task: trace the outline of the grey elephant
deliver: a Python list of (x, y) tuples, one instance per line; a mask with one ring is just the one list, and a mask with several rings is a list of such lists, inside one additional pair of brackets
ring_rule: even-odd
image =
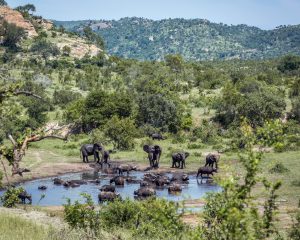
[(173, 167), (184, 169), (182, 168), (186, 167), (186, 164), (185, 163), (186, 159), (189, 155), (189, 153), (187, 152), (178, 152), (180, 153), (176, 153), (172, 154), (172, 168), (175, 168)]
[(204, 174), (208, 175), (207, 176), (208, 179), (209, 177), (209, 175), (213, 175), (214, 172), (217, 173), (217, 169), (209, 166), (210, 167), (203, 166), (205, 167), (200, 167), (198, 170), (198, 172), (196, 177), (198, 180), (199, 174), (202, 180), (203, 177), (201, 176)]
[(113, 192), (109, 192), (101, 191), (98, 195), (99, 202), (109, 201), (113, 201), (117, 199), (120, 199), (121, 201), (121, 197), (119, 193)]
[(144, 198), (154, 196), (156, 195), (156, 191), (152, 188), (148, 187), (143, 187), (139, 188), (140, 189), (134, 191), (134, 195), (138, 197), (142, 197)]
[(154, 140), (164, 140), (165, 139), (162, 135), (161, 133), (154, 133), (149, 136)]
[[(94, 155), (94, 161), (97, 161), (97, 163), (101, 164), (102, 167), (104, 152), (104, 148), (98, 143), (94, 143), (96, 144), (86, 144), (82, 146), (80, 150), (82, 158), (83, 158), (83, 162), (89, 163), (88, 156)], [(99, 153), (101, 154), (101, 158), (100, 160)]]
[(160, 157), (162, 153), (162, 148), (160, 146), (156, 145), (145, 145), (144, 144), (143, 149), (147, 154), (148, 152), (148, 156), (150, 167), (159, 167), (159, 163)]
[(214, 167), (214, 163), (217, 169), (218, 167), (218, 163), (220, 158), (220, 154), (215, 154), (209, 153), (206, 157), (206, 161), (205, 168), (206, 166), (213, 167)]
[(18, 195), (18, 197), (21, 201), (22, 204), (26, 204), (26, 200), (28, 200), (30, 205), (32, 202), (32, 198), (31, 194), (29, 194), (25, 191), (24, 191), (22, 192)]

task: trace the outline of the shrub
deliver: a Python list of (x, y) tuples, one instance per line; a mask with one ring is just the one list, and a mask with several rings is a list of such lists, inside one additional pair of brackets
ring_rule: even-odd
[(291, 184), (293, 186), (300, 187), (300, 180), (293, 180)]
[(63, 107), (72, 102), (81, 98), (81, 94), (68, 90), (62, 89), (64, 90), (55, 90), (53, 94), (53, 103), (62, 107)]
[(289, 169), (285, 167), (282, 163), (277, 163), (268, 171), (271, 173), (285, 173), (290, 171)]
[(188, 149), (201, 149), (203, 146), (204, 145), (200, 143), (196, 144), (198, 143), (189, 143), (187, 146)]
[(46, 59), (52, 55), (52, 56), (56, 56), (60, 54), (60, 51), (56, 45), (50, 42), (45, 39), (38, 39), (32, 44), (31, 49), (32, 52), (40, 54)]
[(112, 203), (110, 203), (106, 206), (105, 206), (101, 212), (101, 216), (104, 226), (108, 228), (108, 229), (112, 227), (119, 227), (132, 228), (137, 225), (138, 217), (139, 213), (142, 211), (141, 206), (139, 203), (127, 199), (124, 201), (115, 201)]
[(14, 24), (9, 23), (5, 21), (2, 22), (0, 29), (0, 35), (3, 36), (2, 44), (5, 46), (9, 47), (11, 49), (17, 49), (18, 43), (19, 43), (21, 39), (25, 37), (25, 33), (24, 29), (19, 27)]
[(67, 223), (73, 228), (78, 228), (83, 229), (86, 231), (92, 230), (92, 231), (97, 233), (100, 225), (100, 217), (98, 213), (99, 212), (94, 211), (93, 208), (94, 204), (90, 196), (86, 194), (82, 194), (82, 195), (84, 199), (84, 203), (80, 203), (79, 201), (75, 201), (75, 203), (71, 205), (71, 200), (67, 198), (67, 204), (64, 205), (64, 214), (65, 214), (64, 218)]
[(289, 233), (289, 238), (292, 240), (299, 240), (300, 238), (300, 211), (298, 210), (296, 214), (296, 216), (292, 227)]
[(211, 144), (215, 144), (219, 141), (217, 125), (207, 121), (208, 120), (203, 120), (201, 126), (197, 127), (193, 129), (193, 135), (200, 139), (203, 143)]
[(11, 208), (15, 207), (20, 201), (19, 197), (18, 196), (20, 193), (24, 191), (25, 190), (21, 187), (17, 188), (13, 187), (9, 187), (2, 197), (1, 196), (1, 200), (2, 202), (4, 207)]

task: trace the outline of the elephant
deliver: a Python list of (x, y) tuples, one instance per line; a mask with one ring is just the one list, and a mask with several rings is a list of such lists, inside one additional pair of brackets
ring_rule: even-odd
[(110, 160), (110, 153), (112, 153), (112, 150), (107, 150), (109, 151), (105, 150), (103, 152), (103, 162), (108, 165), (109, 169), (111, 165), (109, 162)]
[(103, 185), (100, 189), (101, 192), (115, 192), (115, 186), (111, 185)]
[(121, 198), (119, 193), (111, 192), (107, 192), (103, 191), (99, 193), (98, 196), (99, 202), (109, 201), (113, 201), (117, 199), (121, 199)]
[(205, 167), (201, 167), (198, 169), (197, 178), (198, 178), (200, 174), (201, 179), (203, 178), (202, 176), (203, 174), (207, 174), (208, 179), (209, 177), (209, 175), (213, 175), (214, 171), (215, 172), (217, 173), (217, 169), (216, 168), (204, 166)]
[(81, 185), (75, 182), (69, 181), (65, 181), (67, 182), (64, 182), (63, 186), (68, 188), (69, 187), (76, 188), (74, 187), (78, 187)]
[(41, 185), (42, 186), (38, 186), (38, 190), (46, 190), (47, 188), (47, 186)]
[[(100, 164), (102, 168), (102, 166), (104, 153), (104, 147), (97, 143), (93, 144), (86, 144), (82, 146), (80, 150), (82, 158), (83, 158), (83, 162), (89, 163), (88, 156), (93, 155), (94, 157), (94, 161)], [(101, 159), (100, 161), (99, 152), (101, 153)]]
[(125, 182), (125, 181), (124, 177), (120, 176), (117, 176), (115, 177), (110, 180), (110, 184), (114, 182), (116, 184), (114, 185), (120, 186), (124, 186)]
[(148, 157), (150, 165), (150, 167), (159, 167), (159, 163), (160, 157), (162, 153), (162, 148), (160, 146), (156, 145), (152, 146), (153, 145), (145, 145), (144, 144), (143, 149), (147, 154), (148, 152)]
[(158, 176), (156, 180), (155, 181), (156, 186), (158, 187), (162, 187), (166, 185), (169, 185), (170, 183), (170, 179), (166, 176)]
[(188, 183), (189, 179), (189, 176), (186, 174), (178, 173), (174, 173), (171, 179), (171, 182), (177, 182), (184, 183)]
[(28, 200), (30, 205), (32, 202), (32, 198), (31, 194), (29, 194), (25, 191), (24, 191), (22, 192), (18, 195), (18, 197), (21, 201), (22, 204), (26, 204), (26, 200)]
[(161, 133), (154, 133), (149, 136), (153, 139), (151, 140), (164, 140), (165, 139), (162, 135)]
[(186, 158), (190, 155), (189, 154), (188, 152), (179, 152), (181, 153), (176, 153), (172, 154), (172, 168), (174, 168), (174, 167), (183, 169), (184, 166), (185, 168), (185, 162)]
[(179, 184), (177, 183), (173, 183), (168, 187), (168, 191), (169, 193), (180, 192), (182, 191), (182, 186)]
[(139, 197), (148, 197), (156, 195), (156, 191), (152, 188), (148, 187), (143, 187), (139, 188), (140, 189), (134, 191), (134, 195), (138, 196)]
[(213, 167), (215, 163), (217, 169), (218, 167), (218, 162), (220, 158), (220, 154), (213, 154), (209, 153), (206, 157), (206, 162), (205, 166)]
[(58, 178), (54, 178), (53, 182), (54, 182), (55, 185), (63, 185), (64, 183), (64, 181), (62, 179)]
[(127, 175), (129, 175), (129, 172), (132, 171), (136, 171), (137, 169), (137, 167), (135, 166), (133, 166), (129, 164), (122, 164), (117, 167), (117, 171), (119, 175), (123, 175), (123, 172), (127, 172)]
[(133, 178), (131, 177), (127, 177), (126, 180), (127, 183), (132, 184), (139, 184), (143, 181), (142, 180)]

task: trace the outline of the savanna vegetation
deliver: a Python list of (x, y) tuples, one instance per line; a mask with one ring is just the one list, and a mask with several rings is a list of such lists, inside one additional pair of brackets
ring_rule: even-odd
[[(186, 170), (195, 172), (202, 163), (206, 152), (215, 151), (222, 153), (218, 176), (215, 180), (224, 188), (222, 192), (208, 194), (203, 211), (193, 216), (196, 223), (192, 226), (184, 222), (184, 203), (177, 204), (161, 199), (149, 199), (145, 201), (117, 201), (100, 207), (84, 194), (85, 203), (66, 201), (63, 214), (64, 224), (61, 229), (38, 225), (21, 217), (0, 214), (0, 228), (7, 240), (12, 236), (7, 229), (15, 228), (18, 237), (11, 239), (220, 239), (299, 239), (299, 211), (300, 185), (299, 181), (300, 129), (300, 57), (292, 55), (266, 60), (196, 61), (188, 61), (179, 55), (166, 55), (162, 61), (141, 61), (111, 56), (100, 50), (99, 55), (80, 58), (71, 57), (69, 48), (58, 49), (56, 40), (64, 38), (76, 39), (73, 34), (62, 28), (44, 29), (34, 21), (36, 17), (30, 14), (36, 10), (31, 5), (17, 8), (28, 19), (34, 22), (39, 36), (32, 39), (24, 38), (22, 29), (4, 22), (1, 26), (0, 32), (4, 37), (1, 47), (0, 92), (0, 152), (3, 182), (8, 185), (11, 168), (14, 175), (24, 175), (24, 179), (33, 177), (27, 171), (36, 169), (45, 163), (80, 162), (78, 150), (83, 143), (100, 142), (113, 150), (112, 159), (143, 164), (147, 164), (142, 145), (155, 142), (147, 136), (153, 133), (162, 133), (167, 139), (159, 143), (163, 149), (161, 167), (170, 168), (171, 153), (184, 150), (191, 153)], [(15, 207), (18, 203), (19, 188), (10, 188), (2, 199), (5, 207)], [(86, 27), (82, 36), (85, 42), (104, 48), (103, 40)], [(56, 153), (42, 155), (42, 159), (35, 161), (37, 152)], [(68, 133), (68, 142), (60, 141), (67, 139), (59, 126), (64, 126)]]
[(221, 23), (216, 23), (203, 19), (171, 19), (155, 20), (133, 17), (129, 17), (116, 20), (57, 21), (54, 22), (58, 26), (62, 26), (71, 31), (82, 34), (83, 29), (87, 26), (91, 28), (104, 38), (107, 50), (110, 54), (142, 60), (163, 60), (166, 55), (179, 53), (186, 59), (194, 61), (205, 60), (228, 60), (237, 58), (240, 59), (264, 59), (276, 57), (289, 53), (299, 54), (299, 25), (283, 25), (271, 30), (264, 30), (257, 27), (249, 26), (244, 24), (234, 25), (229, 25)]

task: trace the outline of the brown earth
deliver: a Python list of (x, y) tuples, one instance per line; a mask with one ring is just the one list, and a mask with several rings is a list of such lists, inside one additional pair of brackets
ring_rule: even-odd
[(10, 8), (6, 6), (1, 6), (0, 9), (0, 16), (1, 18), (9, 23), (13, 24), (24, 29), (28, 37), (31, 38), (37, 36), (39, 36), (38, 35), (34, 27), (30, 21), (25, 19), (24, 18), (21, 13)]

